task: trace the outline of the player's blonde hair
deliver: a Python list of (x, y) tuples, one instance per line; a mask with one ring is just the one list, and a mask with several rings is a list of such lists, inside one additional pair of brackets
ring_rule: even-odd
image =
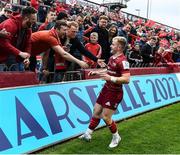
[(127, 39), (125, 37), (117, 36), (113, 38), (113, 41), (117, 41), (118, 45), (120, 45), (122, 48), (124, 50), (127, 44)]

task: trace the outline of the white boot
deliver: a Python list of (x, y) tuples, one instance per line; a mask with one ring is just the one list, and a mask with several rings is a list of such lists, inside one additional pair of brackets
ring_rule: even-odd
[(119, 134), (118, 133), (117, 131), (115, 134), (113, 134), (111, 142), (109, 145), (109, 148), (114, 148), (118, 146), (120, 141), (121, 141), (121, 138)]
[(79, 135), (79, 139), (81, 139), (89, 142), (90, 141), (91, 141), (92, 136), (91, 135), (93, 132), (94, 131), (88, 128), (84, 134), (80, 136)]

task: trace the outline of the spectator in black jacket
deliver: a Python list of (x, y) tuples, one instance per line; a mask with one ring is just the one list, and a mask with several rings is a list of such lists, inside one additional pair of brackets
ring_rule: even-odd
[(140, 53), (140, 46), (137, 42), (134, 47), (130, 52), (128, 56), (128, 60), (130, 64), (134, 64), (135, 65), (143, 61), (142, 57)]
[(172, 58), (174, 62), (180, 62), (180, 40), (177, 44), (177, 45), (172, 54)]
[(147, 64), (152, 63), (154, 59), (153, 52), (153, 48), (155, 47), (156, 43), (156, 37), (151, 37), (151, 39), (143, 46), (141, 50), (141, 54), (143, 58), (143, 62)]
[[(122, 28), (120, 28), (118, 32), (118, 36), (121, 36), (126, 38), (128, 44), (129, 42), (130, 44), (128, 35), (130, 32), (132, 27), (129, 23), (127, 24)], [(129, 55), (128, 54), (128, 49), (126, 45), (124, 52), (125, 56)]]
[(144, 46), (147, 41), (147, 37), (145, 33), (144, 32), (141, 36), (140, 41), (139, 40), (140, 49)]
[(98, 38), (98, 43), (101, 45), (102, 49), (102, 53), (101, 58), (106, 60), (104, 61), (107, 63), (110, 57), (110, 49), (109, 36), (107, 28), (106, 30), (108, 22), (108, 17), (104, 15), (103, 15), (99, 17), (99, 24), (91, 31), (93, 32), (97, 32), (99, 37)]
[(130, 24), (126, 24), (124, 27), (119, 29), (118, 36), (121, 36), (126, 38), (127, 40), (128, 43), (128, 33), (130, 33), (131, 29), (131, 25)]
[[(102, 67), (106, 66), (105, 65), (102, 59), (99, 59), (90, 52), (87, 50), (86, 50), (84, 46), (77, 37), (77, 35), (76, 37), (79, 27), (77, 22), (75, 22), (73, 21), (68, 23), (68, 29), (66, 35), (67, 39), (65, 45), (66, 43), (66, 47), (68, 44), (68, 48), (70, 48), (70, 49), (69, 53), (74, 56), (75, 56), (76, 53), (73, 52), (76, 52), (78, 50), (81, 54), (96, 62)], [(72, 64), (68, 64), (68, 70), (74, 70), (78, 69), (78, 66), (74, 63), (70, 63)]]

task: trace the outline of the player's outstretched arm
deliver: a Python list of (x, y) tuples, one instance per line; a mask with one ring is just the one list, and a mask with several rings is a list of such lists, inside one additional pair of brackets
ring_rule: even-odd
[(106, 73), (101, 73), (99, 74), (100, 78), (101, 78), (107, 81), (110, 81), (117, 84), (128, 84), (130, 80), (130, 73), (126, 73), (122, 74), (123, 75), (119, 77), (111, 76)]
[(105, 69), (101, 70), (91, 71), (88, 73), (88, 76), (93, 76), (98, 75), (104, 73), (108, 72), (107, 71), (107, 69)]

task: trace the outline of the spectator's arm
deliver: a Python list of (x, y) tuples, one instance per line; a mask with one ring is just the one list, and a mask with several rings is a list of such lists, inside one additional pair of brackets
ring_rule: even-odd
[(85, 36), (83, 36), (83, 40), (87, 42), (89, 42), (89, 38)]
[(64, 49), (60, 46), (59, 45), (51, 47), (54, 48), (52, 49), (56, 51), (54, 52), (57, 52), (59, 54), (65, 59), (69, 61), (74, 62), (78, 64), (83, 68), (88, 68), (89, 67), (88, 64), (76, 58), (67, 52), (63, 50)]
[(0, 41), (0, 48), (2, 49), (6, 49), (7, 50), (8, 48), (8, 52), (12, 54), (17, 56), (18, 55), (19, 55), (21, 51), (12, 45), (9, 40), (5, 38), (1, 38)]
[(80, 52), (80, 53), (84, 55), (95, 62), (97, 62), (97, 60), (98, 58), (92, 54), (92, 53), (85, 49), (85, 48), (82, 44), (77, 38), (75, 44), (76, 42), (76, 46), (77, 48)]
[(99, 58), (101, 58), (102, 50), (102, 48), (99, 44), (99, 50), (96, 57)]
[(84, 33), (83, 34), (85, 35), (90, 32), (95, 28), (93, 27), (89, 27), (88, 29), (84, 30)]
[(1, 29), (4, 30), (6, 30), (8, 32), (8, 36), (2, 37), (0, 39), (0, 49), (7, 51), (9, 51), (7, 52), (16, 56), (18, 56), (18, 55), (22, 57), (23, 58), (29, 58), (30, 54), (26, 53), (28, 52), (23, 52), (18, 49), (14, 46), (12, 44), (12, 38), (16, 35), (17, 31), (17, 27), (14, 26), (14, 24), (5, 22), (5, 24), (4, 22), (2, 26), (1, 24)]

